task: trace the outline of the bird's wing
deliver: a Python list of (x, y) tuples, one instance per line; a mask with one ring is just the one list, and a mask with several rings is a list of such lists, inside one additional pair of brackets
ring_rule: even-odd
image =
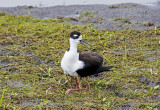
[(95, 67), (93, 66), (97, 67), (101, 66), (103, 62), (103, 60), (102, 56), (99, 55), (99, 54), (92, 52), (83, 51), (79, 51), (79, 60), (83, 61), (85, 63), (89, 65), (87, 66), (90, 66)]
[(96, 74), (98, 69), (101, 68), (103, 62), (103, 58), (99, 55), (97, 53), (84, 51), (79, 51), (79, 60), (83, 62), (84, 62), (84, 67), (76, 71), (81, 77), (84, 77), (89, 76), (95, 74)]

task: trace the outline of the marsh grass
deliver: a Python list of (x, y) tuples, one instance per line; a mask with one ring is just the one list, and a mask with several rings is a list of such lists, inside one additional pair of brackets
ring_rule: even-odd
[(122, 18), (117, 18), (113, 19), (113, 21), (120, 22), (128, 24), (132, 24), (131, 23), (128, 18), (126, 18), (120, 17)]
[[(159, 71), (160, 73), (159, 50), (159, 44), (160, 38), (159, 34), (160, 28), (158, 27), (148, 30), (133, 30), (129, 28), (117, 31), (99, 30), (88, 24), (83, 26), (77, 25), (73, 25), (66, 23), (66, 21), (62, 19), (48, 19), (42, 20), (26, 16), (21, 16), (9, 15), (4, 13), (0, 13), (0, 101), (1, 107), (14, 110), (21, 109), (27, 110), (30, 109), (40, 109), (42, 110), (51, 109), (112, 109), (123, 108), (126, 104), (135, 103), (135, 104), (126, 106), (136, 109), (160, 109), (160, 103), (158, 98), (159, 96), (160, 90), (158, 85), (152, 87), (146, 82), (149, 80), (156, 82), (160, 82)], [(70, 88), (66, 79), (60, 66), (60, 61), (65, 51), (68, 50), (69, 44), (68, 40), (70, 32), (74, 30), (80, 31), (83, 35), (83, 39), (87, 41), (94, 46), (93, 51), (102, 55), (104, 59), (104, 65), (113, 65), (114, 67), (112, 71), (99, 74), (99, 76), (95, 77), (94, 76), (89, 78), (90, 88), (91, 93), (87, 90), (84, 90), (72, 92), (68, 95), (64, 94), (67, 89)], [(59, 88), (52, 90), (47, 89), (52, 85), (59, 85)], [(82, 50), (89, 50), (81, 45), (77, 47)], [(140, 77), (144, 77), (147, 79), (142, 82)], [(125, 19), (118, 19), (125, 22), (129, 22)], [(75, 88), (74, 80), (72, 87)], [(8, 87), (6, 92), (4, 88)], [(85, 13), (89, 16), (93, 16), (92, 15)]]
[(138, 6), (135, 4), (124, 4), (122, 5), (113, 5), (108, 7), (112, 9), (123, 8), (136, 8)]
[(5, 94), (4, 90), (3, 90), (0, 100), (0, 108), (2, 105), (3, 98), (4, 96), (4, 92)]
[(96, 11), (85, 11), (80, 13), (80, 18), (87, 17), (85, 16), (89, 17), (93, 17), (94, 15), (95, 14), (99, 12)]

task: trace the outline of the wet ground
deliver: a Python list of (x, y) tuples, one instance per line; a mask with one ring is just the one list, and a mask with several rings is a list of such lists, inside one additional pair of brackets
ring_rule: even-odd
[(38, 18), (42, 19), (51, 18), (58, 18), (65, 19), (70, 23), (76, 25), (81, 25), (88, 24), (88, 23), (92, 24), (100, 29), (119, 30), (127, 27), (139, 30), (144, 29), (154, 28), (155, 26), (159, 26), (160, 24), (160, 8), (156, 7), (140, 5), (136, 4), (120, 4), (116, 5), (81, 5), (63, 6), (45, 7), (41, 7), (23, 6), (7, 8), (8, 7), (0, 8), (0, 11), (15, 15), (29, 15)]
[(0, 3), (0, 7), (9, 7), (24, 6), (32, 6), (45, 7), (63, 5), (63, 6), (66, 5), (64, 6), (73, 5), (90, 5), (99, 4), (110, 5), (122, 3), (135, 3), (144, 5), (148, 5), (157, 6), (155, 5), (159, 4), (160, 1), (158, 0), (133, 0), (135, 1), (131, 0), (75, 0), (77, 1), (73, 0), (57, 0), (59, 1), (53, 0), (36, 0), (32, 1), (28, 0), (30, 1), (26, 0), (0, 0), (1, 4)]
[[(0, 8), (1, 11), (16, 15), (28, 15), (45, 20), (41, 20), (27, 17), (10, 16), (0, 12), (0, 73), (0, 93), (1, 93), (6, 90), (2, 108), (17, 109), (26, 109), (30, 108), (37, 109), (75, 109), (79, 108), (84, 109), (116, 109), (120, 110), (145, 109), (160, 109), (160, 99), (159, 90), (160, 82), (159, 76), (160, 58), (160, 52), (159, 48), (160, 44), (160, 21), (159, 23), (160, 12), (159, 8), (151, 7), (135, 4), (123, 4), (119, 5), (86, 5), (43, 7), (26, 7)], [(115, 66), (112, 72), (101, 74), (97, 77), (93, 76), (88, 79), (91, 84), (91, 94), (86, 91), (74, 92), (67, 96), (62, 93), (70, 87), (66, 84), (59, 89), (51, 91), (46, 89), (53, 84), (61, 84), (62, 86), (65, 80), (60, 67), (60, 61), (64, 51), (68, 48), (68, 37), (67, 37), (72, 29), (76, 29), (84, 33), (85, 39), (91, 42), (91, 44), (97, 49), (93, 50), (104, 56), (105, 62), (109, 62), (109, 64)], [(83, 25), (90, 23), (92, 25), (80, 26), (74, 26), (78, 24)], [(143, 30), (144, 29), (148, 31), (133, 30), (130, 28)], [(101, 30), (99, 29), (119, 30), (115, 31)], [(46, 19), (49, 18), (58, 18), (58, 20), (52, 19)], [(98, 31), (93, 27), (98, 26)], [(65, 24), (68, 22), (75, 25)], [(3, 99), (1, 95), (0, 98)]]

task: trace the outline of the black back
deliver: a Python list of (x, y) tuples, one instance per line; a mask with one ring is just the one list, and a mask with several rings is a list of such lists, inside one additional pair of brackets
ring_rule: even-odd
[(79, 60), (83, 62), (84, 62), (85, 65), (84, 68), (80, 69), (76, 71), (81, 77), (84, 77), (92, 75), (98, 73), (100, 68), (102, 67), (103, 62), (103, 58), (99, 55), (98, 54), (93, 52), (79, 51)]

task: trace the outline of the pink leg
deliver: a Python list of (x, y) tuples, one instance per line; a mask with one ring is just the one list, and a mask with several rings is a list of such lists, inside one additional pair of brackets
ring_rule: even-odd
[(77, 78), (76, 79), (76, 89), (80, 88), (78, 87)]
[(76, 79), (76, 89), (69, 89), (64, 93), (67, 95), (72, 91), (77, 91), (82, 89), (79, 89), (77, 81), (77, 77)]
[[(88, 89), (89, 88), (88, 84), (86, 84), (86, 88), (84, 89)], [(89, 82), (87, 80), (89, 79), (86, 77), (86, 82)]]

